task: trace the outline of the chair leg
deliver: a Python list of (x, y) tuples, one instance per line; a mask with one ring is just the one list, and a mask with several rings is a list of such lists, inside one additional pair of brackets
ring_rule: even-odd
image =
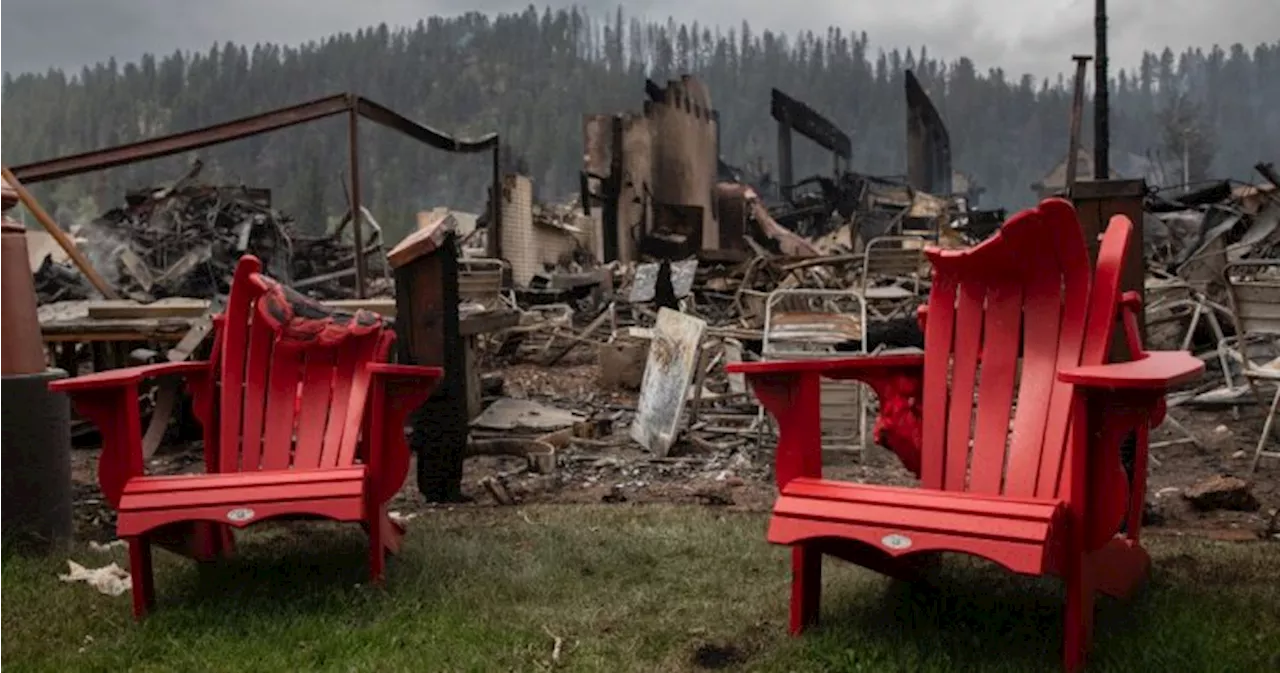
[(1265, 450), (1277, 412), (1280, 407), (1280, 384), (1278, 384), (1276, 392), (1266, 416), (1262, 430), (1259, 442), (1256, 448), (1250, 471), (1255, 472), (1258, 468), (1261, 458), (1265, 455), (1274, 455), (1276, 452)]
[(1087, 562), (1080, 554), (1071, 561), (1072, 566), (1068, 571), (1066, 577), (1066, 603), (1064, 629), (1064, 668), (1067, 673), (1074, 673), (1082, 668), (1091, 644), (1094, 612), (1094, 589)]
[(805, 543), (792, 547), (792, 573), (793, 577), (791, 595), (790, 618), (790, 635), (799, 635), (806, 627), (815, 625), (818, 621), (820, 607), (822, 558), (821, 552)]
[(154, 606), (155, 600), (155, 595), (151, 548), (150, 540), (145, 536), (136, 536), (128, 538), (132, 592), (133, 610), (135, 619), (140, 621), (146, 616), (150, 608)]
[(369, 519), (366, 524), (369, 537), (369, 545), (370, 583), (376, 585), (381, 585), (385, 578), (386, 540), (383, 520), (387, 517), (382, 507), (371, 507)]

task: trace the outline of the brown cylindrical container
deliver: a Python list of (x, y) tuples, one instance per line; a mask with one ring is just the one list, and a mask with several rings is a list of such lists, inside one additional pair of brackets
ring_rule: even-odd
[(35, 374), (44, 371), (46, 366), (37, 311), (34, 282), (29, 266), (24, 227), (6, 220), (2, 227), (0, 258), (0, 328), (2, 334), (0, 341), (0, 373), (6, 376)]
[[(5, 543), (21, 551), (50, 551), (73, 538), (72, 486), (71, 481), (70, 404), (65, 394), (48, 391), (48, 383), (68, 376), (63, 370), (46, 368), (34, 283), (29, 266), (24, 228), (5, 217), (0, 233), (0, 368), (0, 482), (0, 507)], [(17, 200), (6, 182), (3, 197), (3, 209), (11, 208)]]

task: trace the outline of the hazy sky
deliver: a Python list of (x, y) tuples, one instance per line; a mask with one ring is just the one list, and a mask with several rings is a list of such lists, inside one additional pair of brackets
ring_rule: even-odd
[[(114, 56), (123, 63), (147, 52), (169, 53), (178, 48), (202, 50), (221, 41), (297, 43), (372, 24), (409, 25), (428, 15), (453, 15), (467, 11), (519, 11), (529, 2), (493, 0), (4, 0), (0, 5), (0, 67), (9, 72), (78, 67)], [(735, 26), (745, 17), (755, 31), (771, 30), (789, 32), (808, 29), (823, 35), (827, 26), (837, 25), (848, 31), (866, 31), (874, 47), (928, 47), (931, 54), (948, 58), (968, 55), (981, 70), (999, 65), (1013, 76), (1028, 71), (1042, 77), (1070, 69), (1070, 54), (1092, 52), (1094, 0), (754, 0), (633, 0), (624, 4), (629, 15)], [(1249, 47), (1280, 38), (1280, 0), (1110, 0), (1112, 65), (1132, 68), (1144, 49), (1242, 43)], [(535, 5), (559, 7), (577, 4), (601, 19), (611, 15), (618, 2), (601, 0), (545, 0)]]

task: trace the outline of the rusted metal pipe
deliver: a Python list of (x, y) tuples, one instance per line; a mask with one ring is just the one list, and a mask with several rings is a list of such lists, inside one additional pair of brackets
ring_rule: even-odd
[(1092, 58), (1087, 55), (1073, 55), (1076, 66), (1073, 97), (1070, 120), (1068, 158), (1065, 186), (1069, 195), (1076, 182), (1078, 170), (1078, 160), (1083, 110), (1085, 81), (1087, 64)]
[(498, 134), (490, 134), (477, 139), (458, 139), (416, 122), (370, 100), (351, 94), (337, 94), (309, 102), (270, 111), (198, 129), (171, 134), (147, 140), (16, 166), (12, 171), (28, 184), (80, 174), (199, 149), (313, 121), (346, 112), (354, 106), (358, 114), (380, 125), (394, 129), (434, 148), (453, 153), (478, 153), (495, 147), (498, 142)]
[[(351, 223), (355, 251), (363, 251), (363, 215), (361, 211), (361, 183), (359, 169), (358, 137), (359, 115), (355, 97), (352, 97), (348, 113), (348, 127), (351, 204)], [(365, 298), (366, 261), (363, 254), (355, 254), (355, 289), (357, 298)]]
[(338, 114), (349, 107), (346, 95), (339, 94), (314, 101), (242, 118), (203, 128), (99, 150), (91, 151), (15, 167), (14, 173), (29, 183), (39, 182), (176, 154), (276, 130)]

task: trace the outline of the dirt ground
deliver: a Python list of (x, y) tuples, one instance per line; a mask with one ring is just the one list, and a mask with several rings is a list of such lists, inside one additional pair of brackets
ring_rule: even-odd
[[(449, 507), (500, 507), (492, 491), (481, 483), (488, 477), (500, 482), (515, 503), (679, 503), (750, 510), (767, 510), (776, 496), (771, 473), (772, 446), (766, 436), (761, 447), (754, 432), (730, 442), (679, 442), (667, 458), (653, 457), (627, 437), (627, 425), (635, 407), (636, 393), (624, 391), (601, 391), (597, 385), (598, 367), (583, 356), (551, 369), (530, 365), (506, 365), (494, 370), (503, 380), (503, 395), (531, 399), (603, 420), (613, 436), (577, 441), (560, 450), (555, 474), (534, 474), (523, 457), (475, 456), (466, 461), (463, 489), (472, 502)], [(1249, 466), (1262, 426), (1264, 410), (1255, 404), (1233, 410), (1175, 409), (1172, 414), (1200, 440), (1203, 448), (1189, 443), (1153, 448), (1147, 493), (1147, 525), (1171, 531), (1238, 541), (1277, 535), (1275, 519), (1280, 503), (1280, 463), (1264, 461), (1257, 472), (1249, 475)], [(84, 448), (73, 451), (77, 525), (82, 538), (102, 540), (113, 538), (114, 515), (102, 500), (95, 481), (97, 450)], [(864, 455), (828, 453), (824, 458), (827, 477), (862, 482), (907, 485), (915, 481), (891, 452), (877, 447)], [(1260, 506), (1256, 511), (1197, 511), (1182, 494), (1185, 489), (1219, 474), (1245, 478)], [(150, 473), (200, 472), (199, 444), (162, 447), (149, 466)], [(390, 507), (405, 517), (426, 507), (416, 488), (413, 469), (409, 479)], [(1152, 443), (1176, 437), (1167, 424), (1152, 432)]]

